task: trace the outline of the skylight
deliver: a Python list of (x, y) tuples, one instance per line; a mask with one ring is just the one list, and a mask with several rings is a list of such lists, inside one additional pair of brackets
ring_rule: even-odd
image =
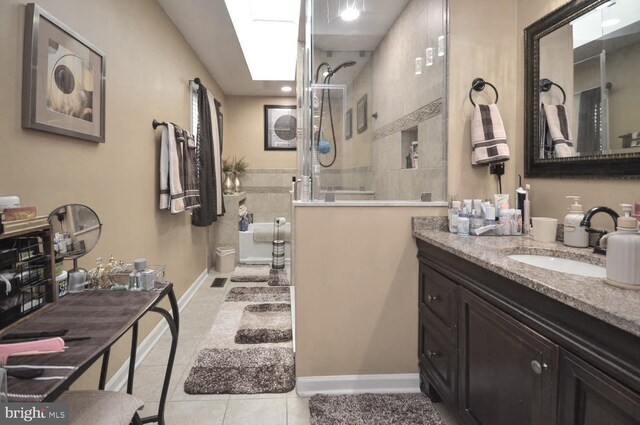
[(294, 81), (297, 55), (297, 43), (300, 8), (300, 0), (225, 0), (226, 5), (239, 41), (248, 67), (253, 80), (286, 81)]

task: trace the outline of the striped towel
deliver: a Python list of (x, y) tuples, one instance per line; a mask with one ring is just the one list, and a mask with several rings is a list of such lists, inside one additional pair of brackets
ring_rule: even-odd
[(569, 125), (565, 105), (552, 105), (542, 104), (547, 128), (553, 142), (554, 152), (554, 157), (557, 158), (572, 157), (577, 155), (572, 140), (571, 130)]
[(190, 208), (199, 207), (199, 189), (196, 177), (196, 154), (195, 143), (191, 135), (186, 131), (171, 123), (167, 123), (162, 130), (160, 161), (160, 209), (168, 209), (174, 214), (182, 212)]
[(182, 152), (181, 163), (181, 174), (184, 196), (185, 209), (196, 208), (200, 206), (199, 197), (199, 180), (197, 174), (196, 149), (196, 141), (189, 131), (175, 125), (175, 135), (178, 148)]
[(506, 134), (498, 108), (496, 104), (488, 105), (476, 105), (471, 125), (472, 156), (471, 161), (472, 165), (483, 165), (506, 161), (510, 158), (509, 148), (506, 141)]

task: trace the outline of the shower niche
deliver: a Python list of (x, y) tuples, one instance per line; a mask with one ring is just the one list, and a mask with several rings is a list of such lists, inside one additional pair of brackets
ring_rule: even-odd
[(400, 169), (413, 170), (419, 168), (418, 136), (418, 126), (415, 126), (408, 129), (401, 131), (401, 150), (400, 148), (401, 155), (400, 162), (401, 164)]

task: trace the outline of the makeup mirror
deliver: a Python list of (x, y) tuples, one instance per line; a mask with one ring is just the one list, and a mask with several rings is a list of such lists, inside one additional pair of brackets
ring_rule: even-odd
[(99, 241), (102, 225), (96, 213), (87, 206), (79, 204), (67, 204), (54, 209), (49, 216), (49, 222), (52, 226), (54, 237), (54, 248), (56, 260), (65, 259), (73, 259), (73, 268), (69, 273), (69, 292), (78, 292), (84, 289), (88, 278), (87, 270), (77, 267), (77, 259), (91, 251)]

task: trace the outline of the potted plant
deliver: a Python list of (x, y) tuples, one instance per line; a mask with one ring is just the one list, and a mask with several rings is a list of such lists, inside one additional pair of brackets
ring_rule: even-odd
[(234, 173), (234, 161), (229, 160), (229, 158), (222, 158), (222, 170), (225, 174), (225, 178), (222, 186), (223, 188), (223, 193), (227, 195), (235, 193), (236, 190), (233, 177)]
[(237, 159), (234, 156), (233, 167), (233, 171), (235, 175), (235, 181), (234, 179), (235, 189), (235, 193), (241, 192), (242, 185), (239, 178), (246, 174), (247, 169), (248, 165), (244, 157)]

